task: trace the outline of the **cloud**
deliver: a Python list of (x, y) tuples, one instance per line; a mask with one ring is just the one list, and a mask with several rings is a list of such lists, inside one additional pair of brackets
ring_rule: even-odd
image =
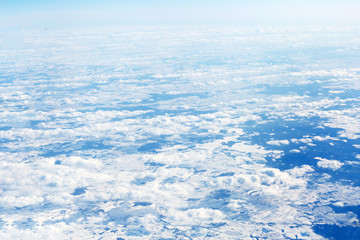
[(290, 141), (288, 140), (273, 140), (265, 142), (270, 145), (279, 146), (286, 145), (290, 144)]
[[(262, 238), (322, 238), (310, 227), (317, 224), (341, 224), (348, 227), (357, 226), (358, 222), (354, 213), (341, 213), (328, 206), (335, 203), (339, 206), (356, 206), (360, 204), (359, 187), (331, 182), (328, 177), (335, 171), (343, 171), (346, 163), (355, 168), (358, 128), (357, 103), (358, 75), (357, 60), (351, 53), (355, 50), (357, 29), (348, 28), (294, 27), (153, 27), (123, 27), (37, 32), (26, 32), (26, 44), (15, 48), (8, 39), (2, 40), (2, 48), (6, 61), (0, 67), (3, 73), (0, 102), (0, 176), (0, 206), (4, 210), (0, 215), (0, 238), (9, 239), (21, 238), (38, 239), (48, 236), (85, 239), (98, 238), (140, 238), (145, 239), (172, 238), (227, 239), (235, 236), (245, 239), (251, 236)], [(348, 148), (353, 161), (332, 160), (326, 155), (341, 143)], [(317, 154), (315, 159), (305, 159), (313, 149)], [(292, 154), (292, 163), (285, 161), (289, 150)], [(333, 170), (322, 176), (318, 168)], [(349, 181), (356, 181), (350, 176), (344, 176)], [(334, 144), (334, 148), (329, 148), (328, 142)]]
[(330, 160), (318, 157), (314, 158), (320, 161), (317, 162), (317, 166), (323, 168), (325, 168), (333, 170), (337, 170), (341, 168), (344, 164), (337, 160)]

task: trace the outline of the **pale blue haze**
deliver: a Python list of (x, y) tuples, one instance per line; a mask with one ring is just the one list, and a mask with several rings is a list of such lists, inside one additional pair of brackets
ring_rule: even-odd
[(147, 1), (119, 1), (109, 0), (71, 1), (67, 0), (63, 1), (0, 1), (0, 18), (2, 27), (16, 26), (37, 27), (46, 25), (51, 26), (56, 26), (116, 24), (206, 24), (238, 24), (242, 25), (257, 24), (323, 24), (327, 23), (336, 24), (348, 24), (355, 25), (359, 23), (360, 1), (350, 0), (342, 1), (338, 0), (326, 1), (321, 0), (315, 1), (295, 1), (275, 0), (271, 1), (259, 0), (254, 1), (214, 0), (206, 1), (202, 0), (196, 1), (167, 1), (163, 0)]

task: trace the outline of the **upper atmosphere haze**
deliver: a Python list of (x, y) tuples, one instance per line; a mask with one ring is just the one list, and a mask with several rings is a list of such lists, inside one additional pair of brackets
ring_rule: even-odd
[(28, 1), (22, 0), (6, 1), (2, 0), (0, 4), (0, 27), (36, 27), (59, 26), (106, 25), (133, 24), (139, 25), (156, 24), (164, 25), (169, 24), (239, 24), (243, 25), (252, 24), (349, 24), (354, 25), (360, 23), (360, 5), (359, 1), (349, 0), (318, 0), (312, 1), (258, 0), (252, 1), (236, 0), (204, 0), (192, 1), (188, 0), (176, 1), (155, 0), (151, 1), (139, 0), (132, 1), (98, 0), (80, 0), (76, 1), (64, 0), (47, 1), (43, 0), (36, 0)]

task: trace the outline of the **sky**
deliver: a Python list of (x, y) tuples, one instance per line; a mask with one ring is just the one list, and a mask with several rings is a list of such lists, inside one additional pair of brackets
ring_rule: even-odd
[(227, 24), (286, 24), (290, 23), (301, 24), (332, 24), (336, 23), (345, 24), (356, 24), (360, 22), (359, 14), (360, 10), (360, 2), (353, 0), (308, 0), (296, 1), (274, 0), (255, 0), (251, 1), (241, 0), (199, 0), (195, 1), (185, 0), (180, 1), (170, 0), (135, 0), (131, 1), (119, 0), (90, 0), (86, 1), (56, 0), (51, 1), (41, 0), (0, 0), (0, 27), (26, 26), (41, 27), (60, 25), (117, 24)]

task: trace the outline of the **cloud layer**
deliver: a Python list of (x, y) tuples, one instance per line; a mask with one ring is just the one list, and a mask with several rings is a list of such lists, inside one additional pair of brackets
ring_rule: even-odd
[(352, 229), (358, 234), (359, 221), (356, 209), (360, 204), (359, 186), (359, 95), (360, 91), (358, 57), (355, 53), (359, 44), (359, 28), (305, 28), (299, 27), (233, 28), (179, 27), (93, 29), (78, 31), (53, 31), (25, 32), (24, 42), (15, 43), (6, 39), (1, 42), (0, 125), (0, 208), (0, 236), (4, 239), (67, 239), (115, 239), (246, 239), (257, 238), (280, 239), (322, 239), (328, 236), (316, 226), (333, 226)]

